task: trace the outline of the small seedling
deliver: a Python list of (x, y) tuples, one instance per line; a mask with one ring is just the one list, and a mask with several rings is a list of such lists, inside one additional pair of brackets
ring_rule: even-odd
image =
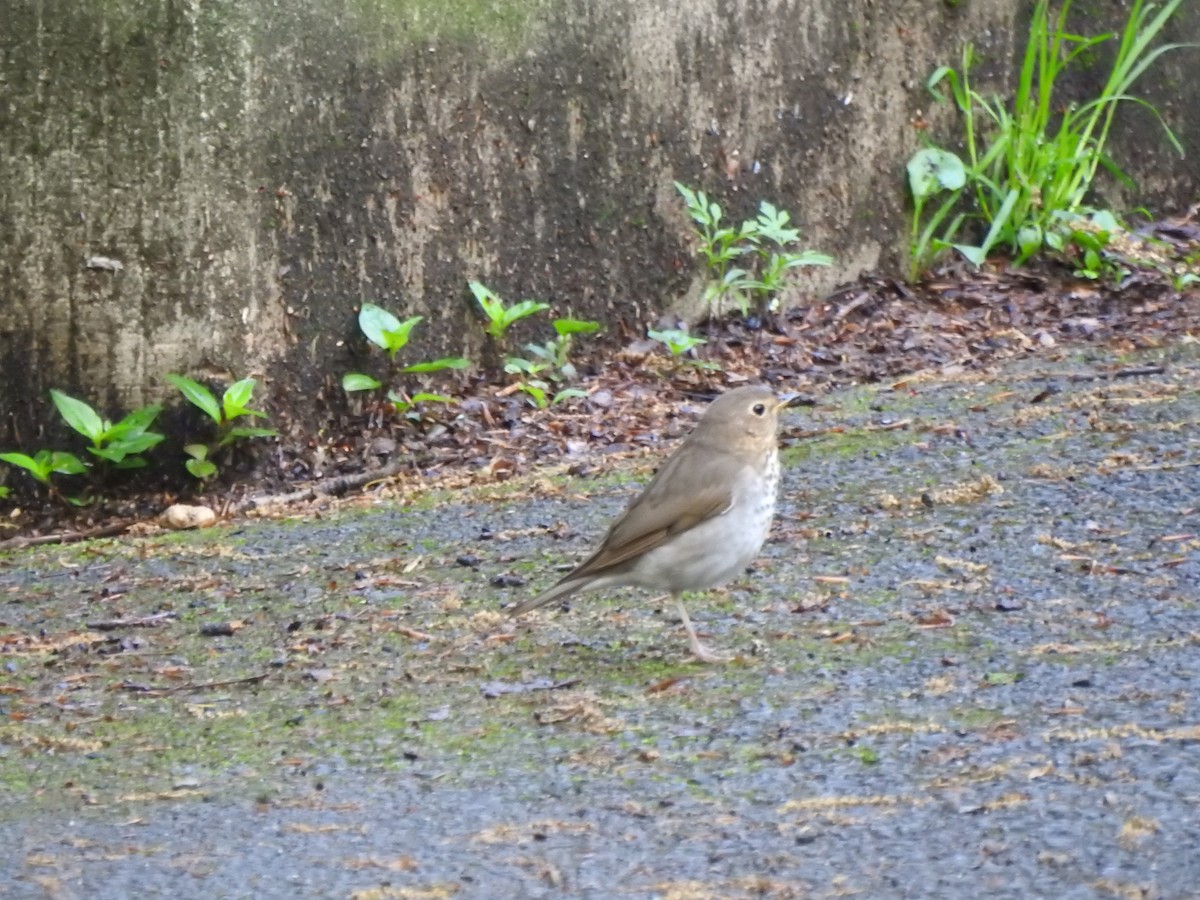
[[(394, 364), (397, 353), (408, 344), (412, 331), (424, 319), (419, 314), (402, 321), (388, 311), (372, 303), (363, 303), (358, 318), (360, 328), (368, 340), (388, 354), (389, 362)], [(403, 373), (431, 373), (451, 369), (462, 369), (471, 365), (467, 359), (460, 357), (448, 357), (404, 366), (398, 370)], [(346, 373), (342, 380), (342, 386), (346, 393), (380, 389), (384, 384), (372, 376), (362, 373)]]
[(212, 477), (218, 472), (218, 468), (209, 458), (209, 447), (205, 444), (187, 444), (183, 449), (190, 458), (185, 463), (185, 467), (189, 473), (199, 480), (204, 480)]
[(530, 397), (537, 409), (544, 409), (551, 405), (556, 405), (568, 399), (586, 397), (587, 393), (582, 390), (574, 388), (565, 388), (555, 393), (551, 398), (547, 400), (549, 386), (545, 381), (539, 380), (520, 381), (518, 388)]
[(140, 454), (161, 442), (165, 436), (148, 430), (162, 409), (160, 405), (152, 405), (133, 411), (115, 424), (103, 418), (88, 404), (51, 388), (50, 396), (65, 422), (73, 429), (93, 442), (88, 449), (95, 456), (122, 469), (145, 467), (146, 461)]
[(387, 394), (387, 399), (396, 413), (405, 415), (410, 418), (419, 418), (420, 413), (416, 408), (419, 403), (432, 403), (451, 404), (455, 402), (453, 398), (447, 396), (425, 392), (419, 392), (410, 396), (402, 392), (389, 390)]
[(554, 395), (549, 395), (550, 385), (543, 377), (539, 377), (542, 372), (552, 369), (551, 363), (537, 363), (521, 357), (510, 357), (505, 364), (505, 373), (523, 376), (516, 384), (517, 388), (527, 395), (538, 409), (544, 409), (551, 405), (555, 405), (567, 399), (587, 396), (586, 392), (575, 388), (565, 388), (558, 391)]
[(521, 357), (511, 357), (506, 361), (505, 372), (509, 374), (525, 376), (535, 376), (551, 367), (550, 362), (537, 363)]
[(387, 352), (389, 358), (394, 359), (399, 350), (406, 346), (413, 328), (423, 320), (423, 316), (417, 315), (402, 321), (386, 310), (372, 303), (364, 302), (361, 307), (358, 318), (360, 328), (369, 341)]
[(525, 349), (536, 357), (544, 361), (552, 370), (550, 377), (554, 380), (571, 380), (578, 376), (574, 365), (569, 358), (574, 335), (596, 333), (600, 328), (600, 324), (594, 321), (569, 318), (559, 318), (553, 322), (557, 337), (543, 345), (531, 344), (526, 345)]
[(673, 357), (679, 357), (688, 353), (695, 348), (708, 342), (704, 339), (692, 336), (686, 332), (678, 329), (670, 329), (660, 331), (648, 330), (648, 336), (652, 339), (662, 343), (669, 351)]
[[(162, 408), (156, 404), (133, 411), (115, 424), (102, 417), (87, 403), (53, 389), (49, 393), (56, 408), (69, 427), (92, 441), (88, 449), (91, 454), (116, 468), (125, 469), (140, 468), (147, 464), (141, 454), (163, 440), (163, 435), (148, 430)], [(73, 453), (43, 449), (31, 456), (18, 452), (0, 453), (0, 460), (21, 468), (37, 481), (54, 491), (51, 475), (80, 475), (88, 472), (89, 465)], [(82, 505), (87, 501), (80, 498), (65, 497), (73, 505)]]
[(485, 330), (488, 335), (499, 344), (503, 344), (508, 330), (515, 322), (550, 308), (548, 304), (530, 299), (519, 301), (508, 307), (500, 297), (480, 282), (470, 280), (469, 287), (482, 309), (487, 319)]
[[(267, 418), (264, 413), (248, 408), (256, 382), (253, 378), (242, 379), (229, 386), (223, 393), (220, 403), (208, 388), (191, 379), (175, 374), (168, 374), (164, 377), (179, 390), (185, 398), (211, 418), (217, 428), (217, 439), (212, 445), (188, 444), (184, 451), (192, 458), (184, 463), (189, 472), (199, 479), (211, 477), (217, 471), (211, 457), (218, 451), (240, 440), (277, 435), (275, 429), (234, 424), (238, 418)], [(204, 446), (203, 454), (198, 450)]]
[(44, 485), (51, 486), (50, 476), (54, 474), (75, 475), (86, 473), (87, 467), (83, 461), (71, 453), (60, 451), (40, 450), (33, 457), (17, 452), (0, 453), (0, 460), (23, 469), (33, 478)]
[[(735, 302), (744, 316), (749, 313), (751, 298), (760, 312), (777, 310), (787, 271), (803, 266), (830, 266), (834, 260), (826, 254), (809, 250), (797, 252), (785, 249), (799, 240), (799, 230), (789, 227), (790, 215), (764, 200), (755, 219), (743, 221), (739, 227), (722, 225), (723, 212), (719, 204), (710, 200), (703, 191), (695, 191), (676, 181), (674, 185), (683, 198), (699, 242), (698, 252), (705, 260), (710, 276), (704, 292), (704, 299), (713, 317), (721, 313), (727, 300)], [(741, 265), (733, 264), (744, 258), (749, 260)]]
[(378, 389), (382, 387), (382, 383), (373, 377), (362, 373), (345, 373), (342, 379), (342, 389), (348, 393)]
[(240, 439), (275, 436), (275, 429), (233, 425), (234, 420), (244, 417), (251, 418), (266, 418), (265, 413), (248, 408), (256, 382), (253, 378), (242, 379), (229, 386), (223, 393), (220, 403), (209, 389), (193, 380), (176, 374), (166, 374), (166, 379), (178, 389), (188, 401), (204, 412), (212, 419), (218, 430), (218, 441), (215, 448), (224, 447)]

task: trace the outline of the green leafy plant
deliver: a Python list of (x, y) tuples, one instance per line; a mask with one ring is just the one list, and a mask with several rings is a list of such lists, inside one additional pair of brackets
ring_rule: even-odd
[[(388, 354), (389, 363), (394, 365), (396, 354), (409, 343), (410, 336), (416, 325), (423, 321), (423, 316), (417, 315), (402, 321), (385, 309), (371, 303), (362, 303), (358, 318), (360, 329), (368, 340)], [(400, 373), (431, 373), (451, 369), (462, 369), (471, 365), (467, 359), (460, 357), (447, 357), (400, 367)], [(342, 379), (342, 388), (348, 393), (380, 389), (384, 384), (372, 376), (362, 373), (346, 373)]]
[(211, 457), (221, 450), (240, 440), (273, 436), (278, 433), (272, 428), (234, 424), (240, 419), (266, 419), (265, 413), (248, 408), (256, 382), (253, 378), (241, 379), (225, 389), (220, 400), (205, 386), (193, 380), (177, 374), (168, 374), (164, 377), (180, 391), (184, 398), (205, 413), (214, 423), (217, 433), (215, 442), (210, 444), (191, 443), (184, 448), (190, 459), (184, 463), (188, 471), (200, 480), (216, 475), (217, 469)]
[(20, 452), (10, 452), (0, 453), (0, 460), (23, 469), (36, 480), (46, 486), (52, 486), (51, 474), (75, 475), (87, 473), (87, 465), (74, 454), (61, 451), (53, 451), (42, 449), (32, 457)]
[(555, 392), (548, 400), (548, 385), (543, 381), (533, 380), (517, 384), (519, 389), (530, 397), (538, 409), (544, 409), (551, 405), (556, 405), (570, 398), (581, 398), (587, 396), (587, 392), (576, 388), (565, 388)]
[(185, 467), (189, 473), (199, 480), (204, 480), (215, 476), (219, 470), (217, 466), (209, 458), (210, 449), (208, 445), (200, 443), (184, 445), (184, 451), (190, 458), (185, 461)]
[(833, 258), (816, 250), (794, 251), (788, 248), (799, 241), (799, 230), (789, 226), (790, 214), (765, 201), (761, 201), (757, 218), (743, 221), (738, 227), (722, 224), (723, 212), (719, 204), (710, 200), (705, 193), (675, 182), (675, 187), (683, 198), (699, 244), (698, 252), (705, 261), (710, 277), (703, 295), (711, 315), (720, 315), (727, 301), (735, 301), (743, 316), (748, 315), (752, 301), (759, 312), (777, 311), (779, 295), (786, 286), (785, 276), (789, 270), (804, 266), (832, 266)]
[(551, 405), (555, 405), (567, 399), (587, 396), (586, 392), (575, 388), (564, 388), (551, 395), (549, 382), (540, 374), (553, 368), (552, 363), (548, 362), (539, 363), (520, 357), (510, 357), (505, 364), (505, 373), (520, 376), (515, 383), (517, 388), (528, 396), (537, 408), (544, 409)]
[[(1005, 246), (1018, 264), (1043, 249), (1083, 256), (1080, 274), (1099, 275), (1104, 269), (1105, 228), (1078, 225), (1079, 219), (1114, 214), (1087, 206), (1087, 195), (1101, 166), (1128, 184), (1130, 179), (1104, 154), (1115, 111), (1122, 102), (1134, 102), (1156, 115), (1174, 149), (1182, 153), (1178, 140), (1152, 105), (1129, 94), (1134, 82), (1163, 54), (1184, 44), (1151, 45), (1183, 0), (1168, 0), (1160, 10), (1142, 0), (1134, 0), (1122, 33), (1086, 37), (1071, 33), (1066, 26), (1071, 0), (1062, 2), (1056, 21), (1051, 19), (1048, 0), (1038, 0), (1034, 9), (1027, 46), (1011, 111), (1000, 98), (986, 99), (971, 86), (970, 72), (977, 60), (972, 44), (964, 47), (959, 71), (944, 65), (932, 74), (927, 85), (936, 98), (945, 100), (940, 88), (946, 87), (962, 118), (966, 159), (940, 147), (924, 147), (908, 163), (908, 178), (914, 206), (910, 243), (910, 279), (915, 279), (942, 249), (952, 248), (978, 266), (994, 247)], [(1065, 71), (1102, 44), (1118, 40), (1113, 66), (1099, 96), (1081, 105), (1067, 107), (1055, 97), (1055, 88)], [(967, 223), (980, 222), (987, 229), (978, 245), (965, 242), (960, 235)]]
[(569, 318), (559, 318), (553, 322), (557, 336), (543, 345), (527, 344), (524, 349), (548, 365), (551, 372), (550, 376), (552, 380), (570, 380), (577, 377), (577, 372), (569, 357), (574, 335), (597, 333), (601, 327), (599, 322)]
[(529, 396), (538, 409), (542, 409), (570, 398), (587, 396), (585, 392), (576, 388), (563, 388), (551, 395), (551, 382), (563, 382), (576, 378), (578, 373), (570, 358), (572, 343), (576, 335), (596, 333), (601, 328), (598, 322), (568, 318), (559, 318), (554, 321), (556, 336), (543, 345), (529, 344), (524, 348), (534, 359), (512, 356), (506, 360), (504, 371), (509, 374), (519, 376), (515, 386)]
[[(88, 404), (52, 388), (49, 393), (53, 403), (66, 424), (91, 441), (88, 451), (106, 466), (122, 469), (140, 468), (147, 465), (142, 453), (163, 441), (163, 435), (148, 430), (162, 409), (157, 405), (144, 407), (130, 413), (115, 424), (104, 418)], [(42, 449), (31, 456), (18, 452), (1, 453), (0, 459), (25, 471), (38, 482), (53, 490), (52, 475), (80, 475), (89, 472), (89, 464), (70, 452)], [(87, 500), (74, 497), (64, 497), (71, 504), (83, 505)]]
[(382, 387), (382, 382), (371, 376), (361, 373), (345, 373), (342, 379), (342, 389), (348, 393), (363, 391), (374, 390)]
[(410, 395), (401, 391), (389, 390), (387, 394), (387, 399), (396, 413), (405, 415), (410, 418), (418, 418), (420, 414), (418, 405), (422, 403), (430, 403), (451, 404), (455, 402), (453, 398), (439, 394), (420, 392)]
[(690, 335), (686, 332), (678, 329), (659, 330), (648, 330), (648, 336), (664, 345), (673, 357), (679, 357), (684, 355), (699, 346), (706, 344), (707, 340)]
[(468, 286), (482, 309), (487, 319), (484, 331), (498, 344), (503, 345), (508, 329), (517, 321), (550, 308), (548, 304), (530, 299), (521, 300), (509, 306), (495, 293), (478, 281), (469, 281)]
[(145, 467), (146, 461), (140, 454), (161, 442), (165, 436), (148, 430), (163, 407), (156, 405), (146, 406), (132, 412), (115, 424), (103, 418), (87, 403), (51, 388), (50, 396), (63, 419), (70, 427), (90, 440), (89, 452), (117, 468), (127, 469)]
[(175, 374), (166, 374), (166, 379), (178, 389), (186, 399), (209, 416), (218, 429), (217, 448), (226, 446), (240, 439), (273, 436), (277, 433), (274, 429), (249, 426), (233, 425), (235, 420), (241, 418), (266, 418), (265, 413), (248, 408), (256, 382), (254, 378), (241, 379), (228, 387), (223, 393), (220, 402), (207, 387), (191, 379)]
[(697, 347), (707, 344), (706, 340), (689, 335), (686, 331), (678, 329), (659, 330), (648, 330), (648, 336), (664, 345), (670, 353), (673, 360), (700, 369), (716, 371), (721, 369), (721, 365), (717, 362), (696, 358), (692, 353)]
[(530, 360), (520, 357), (510, 357), (507, 361), (505, 367), (505, 373), (524, 376), (536, 376), (543, 371), (550, 368), (550, 363), (546, 362), (540, 363), (536, 363)]

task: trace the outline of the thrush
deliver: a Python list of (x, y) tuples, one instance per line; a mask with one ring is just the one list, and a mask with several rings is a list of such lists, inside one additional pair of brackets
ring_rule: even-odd
[(702, 662), (713, 663), (729, 661), (701, 644), (682, 601), (682, 593), (721, 586), (743, 571), (760, 550), (769, 533), (776, 506), (780, 470), (777, 434), (778, 414), (796, 395), (778, 396), (767, 386), (748, 386), (725, 393), (712, 402), (693, 431), (609, 529), (598, 551), (549, 589), (512, 607), (511, 614), (519, 615), (575, 593), (624, 586), (635, 586), (671, 595), (688, 636), (691, 652)]

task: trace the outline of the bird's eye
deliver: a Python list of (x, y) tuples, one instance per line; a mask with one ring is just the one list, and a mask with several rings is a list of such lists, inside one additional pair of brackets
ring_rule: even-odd
[(761, 403), (757, 403), (752, 407), (752, 411), (755, 415), (760, 416), (764, 415), (766, 411), (765, 405)]

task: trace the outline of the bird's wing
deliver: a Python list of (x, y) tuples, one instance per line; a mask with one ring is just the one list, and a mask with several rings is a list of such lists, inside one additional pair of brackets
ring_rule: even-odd
[(685, 531), (728, 510), (733, 502), (732, 486), (740, 479), (742, 465), (734, 457), (723, 454), (709, 457), (706, 462), (704, 485), (684, 491), (679, 490), (681, 476), (688, 485), (694, 484), (696, 479), (683, 476), (678, 470), (688, 465), (693, 457), (688, 454), (677, 454), (663, 466), (643, 491), (613, 524), (597, 552), (542, 594), (523, 600), (510, 610), (511, 615), (518, 615), (567, 596), (584, 587), (595, 576), (600, 576), (628, 561), (659, 546), (669, 537)]
[(660, 545), (670, 537), (686, 531), (707, 520), (723, 514), (733, 503), (733, 487), (742, 465), (731, 457), (709, 458), (706, 462), (706, 483), (684, 493), (678, 490), (680, 482), (676, 468), (688, 464), (689, 456), (681, 455), (668, 461), (636, 499), (612, 525), (600, 549), (568, 576), (566, 580), (599, 573), (646, 553)]

